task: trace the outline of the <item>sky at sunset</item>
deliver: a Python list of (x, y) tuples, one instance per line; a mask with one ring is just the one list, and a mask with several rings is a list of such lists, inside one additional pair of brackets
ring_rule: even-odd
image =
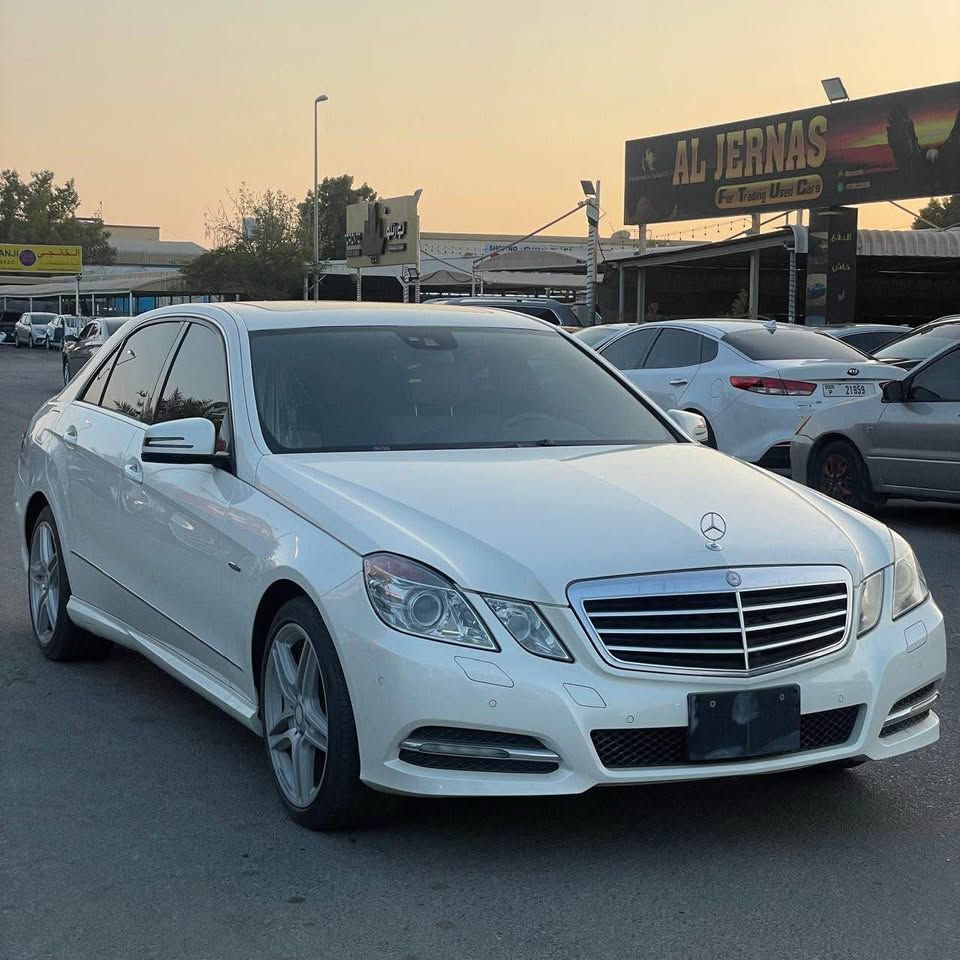
[[(960, 79), (960, 0), (833, 0), (790, 3), (609, 0), (599, 5), (570, 0), (430, 0), (327, 2), (320, 0), (197, 0), (68, 2), (0, 0), (0, 168), (53, 169), (59, 179), (74, 177), (87, 215), (101, 207), (105, 222), (161, 225), (164, 238), (204, 241), (204, 216), (243, 180), (256, 191), (275, 187), (300, 198), (312, 184), (313, 98), (323, 91), (331, 100), (321, 105), (320, 176), (350, 172), (388, 197), (422, 187), (421, 226), (426, 231), (525, 233), (571, 207), (581, 198), (579, 178), (602, 178), (603, 235), (622, 227), (624, 140), (768, 114), (823, 103), (820, 78), (841, 74), (853, 98)], [(887, 203), (860, 208), (861, 227), (906, 227), (911, 219)], [(579, 213), (551, 232), (580, 234), (586, 229)], [(679, 235), (680, 224), (651, 227), (651, 236)]]

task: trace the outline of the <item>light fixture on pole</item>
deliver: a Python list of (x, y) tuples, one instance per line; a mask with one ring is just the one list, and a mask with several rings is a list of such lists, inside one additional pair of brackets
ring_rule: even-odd
[(319, 296), (319, 208), (318, 185), (318, 105), (328, 100), (327, 94), (320, 94), (314, 100), (314, 164), (313, 187), (313, 224), (314, 232), (313, 255), (313, 272), (314, 292), (313, 299), (317, 300)]
[(587, 276), (586, 325), (594, 325), (596, 316), (596, 292), (598, 249), (599, 243), (599, 210), (600, 180), (594, 185), (593, 181), (581, 179), (580, 184), (583, 192), (587, 200), (585, 206), (588, 224), (589, 244), (588, 269)]
[(820, 82), (829, 101), (832, 103), (850, 100), (840, 76), (824, 79)]

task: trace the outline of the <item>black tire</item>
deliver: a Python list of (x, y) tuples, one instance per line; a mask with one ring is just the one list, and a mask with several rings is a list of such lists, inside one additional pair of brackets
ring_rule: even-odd
[(70, 585), (63, 561), (64, 554), (57, 527), (49, 507), (45, 507), (39, 514), (29, 534), (28, 547), (32, 544), (34, 536), (42, 524), (46, 524), (51, 531), (59, 560), (58, 578), (59, 584), (56, 623), (49, 637), (43, 638), (35, 620), (30, 595), (32, 572), (28, 571), (27, 579), (28, 597), (28, 606), (35, 638), (43, 654), (49, 659), (55, 661), (74, 661), (103, 659), (113, 646), (111, 641), (93, 635), (76, 626), (70, 619), (67, 612), (67, 604), (71, 595)]
[(16, 349), (19, 349), (21, 345), (19, 335), (15, 334), (14, 335), (14, 345)]
[(63, 368), (63, 381), (65, 386), (69, 384), (71, 379), (68, 364), (65, 359), (62, 364)]
[(813, 463), (812, 487), (820, 492), (856, 509), (865, 510), (877, 504), (878, 500), (873, 492), (868, 473), (859, 452), (852, 444), (842, 440), (827, 442), (818, 452)]
[[(395, 807), (397, 798), (371, 790), (360, 781), (360, 758), (352, 704), (337, 652), (317, 609), (306, 597), (298, 597), (289, 601), (279, 610), (271, 624), (261, 667), (260, 686), (260, 718), (264, 728), (264, 744), (268, 763), (279, 795), (290, 817), (301, 826), (316, 830), (333, 830), (351, 828), (383, 817)], [(292, 624), (299, 626), (306, 635), (319, 664), (327, 719), (327, 748), (317, 795), (307, 806), (298, 806), (289, 799), (280, 781), (267, 735), (267, 672), (273, 646), (282, 630)]]

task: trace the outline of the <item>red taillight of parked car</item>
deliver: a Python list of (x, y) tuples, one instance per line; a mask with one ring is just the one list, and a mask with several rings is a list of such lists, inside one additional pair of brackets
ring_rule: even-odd
[(733, 387), (755, 393), (770, 395), (793, 396), (809, 396), (818, 388), (815, 383), (770, 377), (746, 376), (730, 376), (730, 382)]

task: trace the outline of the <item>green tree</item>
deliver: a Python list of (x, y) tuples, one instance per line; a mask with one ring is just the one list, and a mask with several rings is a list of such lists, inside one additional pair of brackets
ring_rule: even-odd
[(69, 244), (82, 246), (84, 264), (108, 264), (114, 262), (115, 254), (109, 243), (109, 235), (99, 218), (81, 220), (77, 217), (80, 201), (73, 178), (58, 186), (54, 181), (54, 174), (51, 170), (34, 171), (28, 181), (23, 180), (15, 169), (5, 169), (0, 174), (0, 242)]
[(213, 241), (213, 249), (185, 265), (183, 272), (191, 287), (216, 292), (236, 292), (253, 299), (289, 299), (301, 295), (306, 254), (304, 249), (296, 200), (279, 191), (254, 192), (242, 183), (235, 195), (230, 195), (228, 204), (207, 218), (206, 233)]
[(749, 294), (745, 289), (741, 289), (733, 300), (729, 309), (722, 317), (743, 319), (750, 316), (750, 311)]
[(919, 218), (915, 219), (912, 225), (912, 229), (917, 230), (931, 229), (930, 223), (936, 224), (938, 227), (945, 228), (960, 224), (960, 193), (948, 197), (940, 198), (932, 198), (928, 204), (921, 209)]
[[(348, 205), (377, 199), (377, 192), (365, 182), (354, 188), (354, 176), (345, 174), (335, 177), (324, 178), (319, 185), (319, 212), (320, 260), (345, 259), (346, 209)], [(313, 193), (311, 189), (299, 207), (299, 215), (304, 247), (308, 260), (312, 260), (313, 240)]]

